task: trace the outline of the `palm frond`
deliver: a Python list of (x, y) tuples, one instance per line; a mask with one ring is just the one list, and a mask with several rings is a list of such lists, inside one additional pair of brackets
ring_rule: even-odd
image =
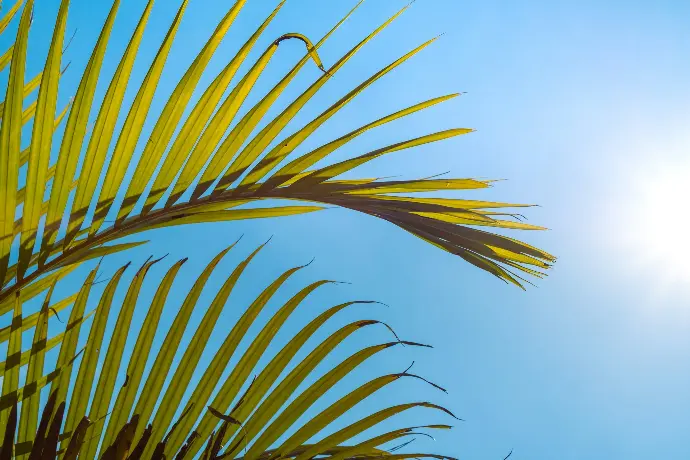
[[(339, 344), (362, 329), (382, 323), (371, 320), (352, 321), (331, 334), (293, 366), (293, 360), (313, 336), (342, 311), (362, 302), (348, 302), (328, 309), (304, 327), (260, 369), (256, 367), (288, 320), (311, 293), (332, 282), (323, 279), (307, 286), (286, 301), (253, 337), (249, 332), (271, 300), (302, 266), (285, 271), (249, 305), (204, 369), (196, 369), (219, 318), (244, 271), (264, 246), (255, 250), (231, 272), (209, 306), (200, 306), (202, 290), (231, 246), (213, 259), (188, 291), (156, 354), (153, 349), (164, 307), (185, 260), (173, 264), (160, 283), (137, 336), (130, 359), (122, 362), (140, 291), (152, 266), (160, 261), (146, 261), (129, 284), (122, 305), (113, 305), (129, 266), (121, 267), (105, 286), (95, 309), (89, 310), (99, 267), (91, 271), (78, 292), (54, 301), (55, 285), (88, 261), (132, 249), (145, 243), (124, 238), (161, 227), (299, 215), (334, 206), (357, 211), (386, 221), (510, 283), (523, 287), (523, 274), (542, 277), (555, 257), (521, 241), (486, 230), (543, 230), (520, 221), (510, 209), (525, 205), (458, 198), (454, 192), (490, 188), (492, 181), (465, 178), (345, 179), (341, 176), (379, 157), (472, 133), (470, 128), (457, 128), (399, 141), (330, 165), (327, 159), (367, 132), (454, 99), (458, 94), (442, 95), (390, 113), (303, 154), (296, 153), (315, 132), (370, 87), (435, 43), (433, 38), (383, 66), (302, 127), (286, 134), (287, 127), (338, 72), (410, 7), (400, 9), (328, 67), (319, 51), (362, 4), (361, 0), (317, 42), (297, 32), (276, 37), (252, 63), (248, 58), (286, 3), (281, 0), (206, 88), (199, 87), (210, 60), (248, 2), (239, 0), (232, 4), (167, 100), (147, 140), (141, 136), (189, 0), (183, 0), (130, 106), (123, 102), (152, 11), (153, 0), (147, 2), (100, 104), (93, 103), (121, 0), (114, 1), (74, 96), (65, 107), (58, 101), (69, 0), (61, 0), (45, 65), (39, 74), (26, 76), (28, 45), (34, 0), (17, 0), (0, 20), (0, 34), (19, 16), (16, 40), (0, 58), (0, 71), (9, 65), (7, 90), (0, 112), (0, 235), (0, 315), (12, 315), (10, 325), (0, 330), (0, 343), (6, 343), (7, 355), (1, 364), (0, 427), (4, 427), (0, 458), (78, 458), (238, 458), (274, 460), (280, 458), (443, 458), (435, 455), (400, 453), (410, 436), (450, 426), (432, 425), (395, 430), (361, 441), (363, 433), (407, 410), (422, 408), (452, 416), (445, 408), (426, 402), (402, 404), (379, 411), (325, 437), (319, 434), (373, 394), (402, 379), (425, 379), (406, 373), (376, 377), (299, 425), (325, 393), (366, 361), (398, 345), (423, 346), (396, 339), (357, 351), (318, 379), (313, 374)], [(287, 40), (301, 43), (306, 49), (304, 56), (253, 105), (245, 107), (264, 72)], [(308, 64), (320, 68), (320, 76), (273, 118), (278, 99)], [(204, 308), (204, 316), (176, 365), (174, 358), (194, 312)], [(69, 308), (71, 312), (62, 332), (51, 336), (47, 321)], [(46, 352), (60, 348), (54, 368), (46, 371)], [(46, 292), (39, 311), (27, 315), (24, 308)], [(86, 348), (78, 350), (81, 328), (89, 329)], [(105, 334), (109, 316), (118, 315), (111, 337)], [(40, 394), (49, 387), (50, 396), (41, 413)], [(55, 134), (63, 120), (66, 128), (59, 138)], [(152, 367), (146, 372), (146, 362), (152, 354)], [(248, 348), (241, 352), (240, 343), (249, 340)]]
[[(359, 350), (317, 379), (315, 372), (345, 339), (368, 327), (380, 325), (387, 336), (390, 328), (376, 320), (357, 320), (341, 327), (312, 349), (304, 360), (296, 360), (310, 339), (350, 307), (375, 303), (350, 301), (327, 309), (302, 328), (271, 357), (279, 332), (289, 330), (285, 325), (312, 293), (334, 282), (326, 280), (315, 281), (288, 298), (267, 320), (259, 320), (271, 300), (304, 265), (287, 270), (265, 288), (230, 329), (218, 320), (248, 265), (256, 258), (263, 246), (253, 251), (232, 271), (209, 305), (201, 306), (198, 298), (216, 267), (235, 244), (214, 258), (190, 289), (156, 354), (153, 337), (163, 332), (158, 323), (167, 302), (168, 294), (185, 260), (174, 263), (161, 280), (150, 306), (137, 301), (149, 269), (160, 260), (147, 261), (131, 279), (113, 330), (106, 338), (105, 324), (128, 265), (121, 267), (103, 289), (76, 374), (70, 370), (75, 360), (76, 335), (94, 284), (96, 269), (90, 273), (76, 301), (67, 328), (58, 344), (60, 353), (55, 370), (43, 377), (45, 344), (50, 341), (45, 323), (52, 290), (44, 301), (28, 360), (13, 367), (16, 377), (0, 399), (5, 439), (12, 443), (9, 452), (31, 458), (52, 458), (59, 449), (68, 458), (135, 458), (209, 458), (301, 458), (373, 455), (390, 456), (381, 447), (419, 431), (451, 428), (447, 424), (397, 430), (360, 443), (346, 444), (355, 438), (406, 411), (423, 408), (452, 418), (456, 416), (441, 406), (422, 401), (396, 405), (362, 418), (327, 436), (318, 436), (333, 423), (347, 417), (351, 409), (378, 391), (401, 379), (425, 379), (405, 372), (375, 377), (314, 416), (311, 409), (327, 392), (336, 391), (354, 370), (371, 358), (400, 345), (425, 346), (393, 336), (393, 340)], [(122, 358), (135, 310), (148, 309), (127, 362)], [(189, 342), (180, 348), (181, 336), (188, 330), (191, 313), (205, 311)], [(226, 331), (227, 337), (217, 349), (209, 350), (208, 342), (213, 330)], [(39, 408), (40, 390), (51, 382), (50, 397), (41, 412)], [(26, 384), (19, 385), (19, 368), (28, 364)], [(212, 351), (210, 363), (199, 370), (199, 363)], [(259, 332), (250, 334), (251, 327), (263, 323)], [(191, 377), (197, 371), (202, 377), (194, 384)], [(262, 358), (272, 358), (266, 366), (258, 365)], [(14, 444), (13, 432), (19, 431), (18, 443)], [(172, 364), (179, 347), (180, 360)], [(69, 400), (65, 388), (74, 388)], [(249, 344), (243, 349), (238, 346), (247, 339)], [(154, 366), (146, 372), (149, 357)], [(307, 414), (308, 422), (298, 423)], [(21, 347), (13, 344), (12, 353)]]
[[(382, 156), (467, 134), (471, 129), (453, 129), (406, 140), (321, 168), (316, 165), (366, 132), (452, 99), (457, 95), (440, 96), (400, 110), (363, 126), (307, 153), (296, 156), (296, 151), (326, 122), (376, 82), (434, 43), (432, 39), (380, 69), (300, 129), (290, 134), (283, 133), (307, 103), (358, 53), (409, 8), (403, 8), (365, 37), (331, 66), (325, 66), (318, 50), (361, 5), (362, 0), (317, 43), (298, 33), (283, 35), (272, 42), (243, 76), (238, 73), (270, 23), (277, 17), (285, 2), (279, 3), (193, 105), (191, 99), (212, 56), (247, 2), (240, 0), (231, 6), (170, 96), (140, 154), (136, 150), (177, 31), (189, 3), (183, 1), (130, 107), (124, 104), (125, 89), (132, 85), (130, 78), (153, 5), (148, 1), (99, 107), (93, 101), (120, 2), (114, 2), (72, 102), (58, 114), (58, 93), (69, 1), (62, 0), (45, 67), (30, 83), (24, 84), (32, 0), (25, 4), (15, 42), (3, 61), (10, 65), (10, 76), (3, 108), (0, 142), (7, 154), (0, 159), (0, 196), (4, 205), (0, 213), (0, 302), (7, 310), (14, 293), (26, 290), (54, 270), (111, 252), (129, 249), (116, 241), (136, 233), (168, 226), (292, 215), (337, 206), (380, 218), (511, 283), (523, 287), (522, 273), (542, 277), (555, 257), (530, 245), (479, 228), (522, 230), (543, 229), (510, 219), (514, 213), (494, 210), (522, 205), (450, 198), (423, 198), (417, 194), (490, 188), (492, 181), (436, 178), (403, 180), (369, 179), (340, 180), (342, 174)], [(240, 118), (239, 113), (269, 62), (276, 57), (285, 40), (303, 41), (307, 49), (303, 58)], [(310, 61), (324, 70), (320, 77), (273, 119), (267, 116), (278, 98)], [(68, 120), (56, 155), (50, 155), (56, 126), (64, 117)], [(28, 149), (21, 151), (22, 127), (30, 116), (34, 120)], [(22, 10), (18, 1), (0, 23), (0, 31)], [(24, 96), (38, 88), (38, 100), (27, 109), (23, 109)], [(308, 202), (312, 205), (284, 206), (274, 204), (275, 200)], [(25, 187), (20, 187), (20, 166), (27, 163)], [(86, 126), (93, 115), (96, 121), (89, 139)], [(125, 116), (124, 126), (116, 132), (116, 121)], [(257, 209), (256, 202), (269, 200), (270, 205)]]

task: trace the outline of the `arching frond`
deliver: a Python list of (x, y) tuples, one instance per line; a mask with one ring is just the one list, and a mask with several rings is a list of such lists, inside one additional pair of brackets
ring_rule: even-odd
[[(160, 325), (161, 315), (171, 300), (168, 295), (186, 260), (173, 263), (159, 283), (151, 303), (140, 302), (137, 297), (144, 284), (151, 283), (148, 271), (161, 260), (150, 260), (141, 266), (126, 287), (124, 281), (128, 265), (121, 267), (103, 289), (100, 299), (92, 293), (98, 267), (89, 274), (76, 298), (65, 331), (54, 338), (48, 338), (46, 325), (53, 284), (41, 307), (32, 345), (11, 344), (11, 353), (26, 351), (29, 360), (11, 364), (6, 360), (4, 382), (13, 381), (0, 398), (0, 413), (5, 421), (2, 432), (10, 442), (2, 447), (27, 458), (54, 458), (59, 450), (68, 458), (139, 458), (144, 459), (193, 458), (201, 452), (202, 458), (303, 459), (318, 457), (353, 458), (362, 455), (393, 456), (384, 449), (397, 440), (428, 430), (450, 429), (448, 425), (431, 425), (396, 430), (362, 441), (363, 434), (394, 422), (397, 415), (413, 409), (426, 409), (426, 416), (456, 418), (448, 409), (423, 401), (394, 405), (353, 421), (331, 434), (322, 435), (332, 424), (350, 417), (351, 409), (400, 379), (416, 379), (433, 390), (441, 388), (407, 372), (372, 377), (369, 381), (349, 393), (338, 390), (353, 371), (375, 356), (388, 353), (397, 346), (419, 347), (424, 345), (401, 340), (387, 325), (375, 320), (358, 320), (344, 324), (314, 346), (309, 341), (336, 321), (342, 311), (375, 302), (354, 301), (331, 306), (293, 333), (285, 323), (303, 307), (306, 299), (314, 292), (335, 282), (321, 279), (286, 297), (285, 284), (305, 266), (289, 269), (276, 278), (244, 310), (239, 320), (229, 327), (218, 320), (245, 271), (264, 246), (252, 251), (228, 276), (208, 305), (199, 300), (202, 289), (232, 246), (220, 253), (193, 283), (167, 332)], [(362, 333), (365, 328), (384, 335), (381, 344), (362, 348), (319, 376), (317, 370), (346, 338)], [(106, 333), (106, 325), (117, 291), (126, 290), (113, 331)], [(50, 341), (61, 348), (55, 369), (46, 374), (44, 355)], [(312, 408), (324, 395), (340, 391), (345, 394), (328, 408), (316, 413)], [(88, 339), (81, 355), (75, 349), (80, 328), (88, 328)], [(220, 347), (211, 347), (209, 341), (214, 329), (226, 335)], [(50, 397), (41, 411), (39, 403), (40, 389), (50, 386)], [(194, 311), (204, 314), (196, 329), (190, 331), (189, 319)], [(86, 327), (86, 305), (97, 301), (92, 320)], [(140, 326), (135, 326), (132, 317), (137, 310), (146, 318)], [(134, 343), (132, 352), (126, 359), (123, 354), (129, 336)], [(280, 332), (289, 333), (290, 339), (278, 349)], [(26, 382), (19, 382), (19, 369), (27, 365)], [(193, 332), (190, 341), (181, 346), (184, 332)], [(268, 305), (277, 298), (284, 299), (276, 310)], [(17, 297), (15, 310), (21, 309), (22, 301)], [(13, 446), (14, 431), (18, 431), (18, 442)], [(10, 367), (17, 377), (7, 379)], [(154, 337), (165, 337), (158, 345)], [(297, 360), (306, 350), (307, 358)], [(68, 400), (66, 389), (73, 388)], [(260, 365), (263, 357), (269, 364)]]
[[(285, 2), (280, 2), (205, 90), (195, 104), (191, 99), (211, 58), (247, 2), (240, 0), (231, 5), (168, 99), (148, 139), (141, 139), (144, 121), (155, 116), (150, 107), (189, 1), (183, 1), (129, 108), (124, 101), (125, 90), (135, 85), (130, 78), (151, 12), (152, 0), (143, 5), (141, 16), (100, 105), (94, 104), (95, 89), (103, 78), (101, 70), (120, 2), (114, 1), (68, 111), (59, 108), (57, 99), (69, 1), (62, 0), (44, 70), (25, 85), (25, 65), (33, 2), (28, 0), (22, 11), (19, 0), (0, 23), (2, 31), (13, 16), (22, 14), (15, 44), (0, 61), (11, 68), (2, 114), (0, 173), (0, 286), (0, 306), (7, 313), (16, 292), (24, 291), (51, 271), (108, 253), (129, 249), (117, 241), (133, 234), (168, 226), (302, 214), (333, 206), (354, 210), (386, 221), (519, 287), (526, 281), (520, 275), (542, 276), (555, 258), (538, 248), (486, 230), (537, 230), (542, 228), (513, 220), (513, 213), (502, 209), (523, 205), (459, 199), (446, 193), (491, 187), (491, 181), (435, 178), (403, 180), (371, 179), (341, 179), (341, 175), (379, 157), (472, 133), (471, 128), (451, 129), (397, 142), (325, 167), (317, 165), (364, 133), (457, 97), (447, 94), (396, 111), (301, 155), (296, 152), (319, 128), (372, 85), (431, 45), (432, 39), (386, 65), (364, 81), (353, 84), (351, 90), (303, 127), (285, 134), (288, 125), (314, 96), (369, 42), (379, 37), (408, 7), (397, 12), (328, 67), (319, 52), (341, 24), (359, 9), (361, 1), (321, 39), (315, 42), (297, 32), (273, 40), (255, 62), (246, 62), (268, 26), (279, 14)], [(278, 56), (285, 41), (298, 41), (306, 47), (305, 56), (242, 116), (238, 116), (267, 65)], [(321, 75), (273, 119), (268, 114), (294, 79), (309, 64), (323, 69)], [(38, 99), (25, 110), (24, 97), (38, 88)], [(55, 126), (65, 117), (65, 132), (55, 140)], [(30, 140), (21, 128), (29, 118), (33, 119)], [(292, 206), (276, 205), (276, 200), (309, 203)], [(444, 197), (420, 198), (420, 194), (443, 192)], [(146, 141), (142, 152), (135, 151), (138, 141)], [(119, 117), (125, 118), (122, 129), (115, 129)], [(96, 119), (90, 134), (87, 129), (92, 117)], [(59, 150), (51, 151), (54, 141), (59, 141)], [(30, 144), (24, 152), (20, 150), (21, 143)], [(264, 207), (256, 206), (259, 201), (270, 203)], [(249, 64), (244, 76), (239, 70)]]

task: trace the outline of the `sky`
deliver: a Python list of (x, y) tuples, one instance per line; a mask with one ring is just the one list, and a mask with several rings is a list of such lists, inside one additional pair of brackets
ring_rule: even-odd
[[(380, 220), (337, 208), (309, 215), (259, 221), (205, 225), (157, 231), (144, 249), (108, 260), (106, 275), (128, 259), (140, 264), (150, 255), (169, 257), (152, 272), (141, 296), (144, 305), (172, 260), (190, 257), (172, 297), (181, 297), (211, 258), (242, 235), (242, 241), (223, 262), (201, 298), (208, 303), (228, 272), (258, 245), (272, 237), (235, 292), (208, 347), (217, 346), (244, 307), (283, 270), (315, 260), (295, 276), (271, 304), (273, 309), (303, 286), (321, 278), (351, 283), (326, 287), (311, 297), (278, 337), (284, 342), (323, 309), (346, 300), (379, 300), (391, 307), (359, 306), (338, 317), (320, 337), (353, 319), (385, 320), (403, 339), (434, 345), (434, 349), (397, 348), (362, 367), (314, 407), (320, 409), (373, 376), (404, 371), (414, 360), (414, 372), (448, 389), (447, 395), (416, 381), (400, 381), (354, 410), (352, 416), (367, 414), (376, 407), (412, 400), (429, 400), (451, 409), (464, 423), (422, 409), (405, 414), (386, 427), (439, 423), (456, 424), (454, 431), (435, 434), (436, 441), (420, 437), (410, 448), (472, 459), (502, 459), (513, 449), (513, 459), (690, 459), (687, 436), (690, 425), (690, 278), (687, 264), (685, 196), (689, 196), (690, 60), (689, 3), (678, 1), (573, 1), (422, 0), (418, 2), (355, 57), (313, 100), (287, 129), (295, 130), (377, 70), (430, 38), (443, 34), (437, 42), (366, 91), (308, 140), (302, 153), (383, 115), (435, 96), (463, 91), (461, 98), (371, 132), (334, 157), (334, 161), (429, 132), (458, 127), (476, 128), (476, 132), (456, 139), (394, 154), (362, 167), (351, 177), (424, 177), (449, 171), (449, 176), (503, 179), (490, 189), (465, 193), (470, 198), (539, 204), (525, 211), (530, 223), (547, 226), (550, 231), (511, 234), (559, 256), (548, 278), (522, 292)], [(152, 110), (156, 114), (231, 2), (221, 0), (191, 0)], [(354, 0), (289, 0), (251, 57), (282, 33), (299, 32), (316, 41), (355, 4)], [(72, 62), (59, 96), (65, 103), (73, 93), (110, 3), (73, 0), (67, 32), (78, 31), (65, 57)], [(398, 0), (369, 0), (319, 51), (327, 66), (406, 3)], [(211, 62), (200, 87), (206, 86), (277, 2), (250, 0)], [(178, 1), (159, 1), (155, 6), (126, 100), (130, 102), (177, 8)], [(143, 8), (142, 0), (123, 0), (102, 73), (111, 76)], [(42, 66), (58, 1), (38, 0), (28, 66), (31, 75)], [(249, 100), (253, 103), (304, 54), (302, 45), (286, 41)], [(383, 327), (360, 332), (332, 354), (320, 373), (360, 347), (392, 339)], [(279, 101), (273, 116), (320, 74), (308, 67)], [(80, 287), (78, 275), (61, 285), (66, 293)], [(174, 301), (162, 322), (170, 325)]]

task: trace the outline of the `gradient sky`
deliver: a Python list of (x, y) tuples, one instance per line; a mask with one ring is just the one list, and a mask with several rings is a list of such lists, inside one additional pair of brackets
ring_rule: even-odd
[[(106, 274), (131, 257), (140, 264), (149, 254), (191, 258), (176, 292), (181, 293), (215, 254), (244, 233), (243, 241), (221, 266), (220, 276), (271, 235), (274, 239), (248, 272), (219, 324), (228, 326), (250, 300), (281, 271), (316, 258), (315, 262), (297, 275), (279, 297), (283, 299), (307, 283), (325, 277), (353, 284), (323, 288), (291, 322), (283, 341), (315, 313), (346, 299), (375, 299), (392, 307), (359, 307), (333, 321), (330, 331), (354, 317), (386, 320), (404, 339), (433, 344), (435, 350), (396, 349), (367, 365), (317, 406), (322, 408), (356, 384), (381, 373), (401, 372), (415, 360), (414, 372), (448, 388), (450, 394), (437, 393), (418, 382), (400, 382), (354, 413), (362, 414), (386, 403), (429, 399), (447, 407), (466, 420), (434, 442), (420, 437), (413, 448), (469, 459), (501, 459), (514, 448), (514, 459), (690, 459), (690, 277), (687, 266), (669, 259), (656, 248), (683, 233), (668, 231), (684, 224), (672, 214), (639, 203), (666, 201), (655, 189), (658, 182), (687, 181), (690, 110), (690, 35), (687, 29), (690, 3), (678, 1), (527, 0), (519, 2), (488, 0), (422, 0), (349, 63), (289, 127), (294, 130), (376, 70), (433, 36), (446, 33), (437, 43), (367, 91), (309, 140), (302, 152), (376, 118), (428, 98), (454, 92), (467, 92), (461, 98), (368, 134), (334, 157), (339, 159), (428, 132), (454, 127), (473, 127), (478, 132), (454, 140), (388, 156), (356, 171), (358, 177), (388, 176), (423, 177), (451, 170), (451, 176), (507, 179), (488, 191), (469, 192), (467, 197), (541, 204), (526, 212), (532, 223), (548, 226), (551, 231), (516, 235), (560, 257), (549, 278), (523, 293), (377, 219), (340, 210), (274, 220), (198, 226), (157, 232), (148, 248), (108, 261)], [(153, 110), (158, 110), (231, 2), (227, 0), (192, 0)], [(299, 32), (317, 40), (356, 2), (352, 0), (290, 0), (252, 55), (282, 33)], [(65, 102), (72, 94), (111, 2), (73, 0), (68, 31), (79, 29), (66, 57), (73, 62), (60, 95)], [(370, 0), (320, 51), (327, 66), (406, 2), (398, 0)], [(201, 86), (208, 83), (277, 1), (251, 0), (210, 64)], [(158, 1), (133, 80), (139, 83), (177, 7), (178, 1)], [(124, 0), (103, 73), (111, 76), (145, 2)], [(29, 70), (32, 75), (42, 64), (58, 0), (38, 0)], [(257, 88), (253, 102), (303, 54), (303, 46), (287, 42)], [(327, 361), (330, 365), (364, 344), (391, 340), (383, 329), (367, 331), (350, 340)], [(400, 417), (394, 426), (453, 422), (429, 412), (419, 411)], [(319, 74), (309, 67), (279, 102), (282, 108)], [(142, 299), (150, 298), (168, 263), (154, 269)], [(224, 278), (216, 275), (203, 299), (208, 300)], [(79, 288), (78, 276), (61, 287), (67, 292)], [(678, 251), (687, 251), (685, 242), (677, 240)]]

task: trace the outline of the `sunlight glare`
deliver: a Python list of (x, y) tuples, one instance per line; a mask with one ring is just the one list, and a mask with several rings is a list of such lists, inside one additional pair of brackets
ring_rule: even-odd
[(630, 256), (629, 261), (648, 275), (654, 274), (653, 278), (667, 287), (681, 283), (690, 289), (690, 267), (687, 263), (690, 259), (690, 210), (688, 204), (690, 197), (690, 162), (684, 161), (669, 162), (657, 161), (631, 175), (631, 183), (624, 189), (627, 196), (624, 212), (625, 220), (623, 228), (619, 228), (619, 234)]

